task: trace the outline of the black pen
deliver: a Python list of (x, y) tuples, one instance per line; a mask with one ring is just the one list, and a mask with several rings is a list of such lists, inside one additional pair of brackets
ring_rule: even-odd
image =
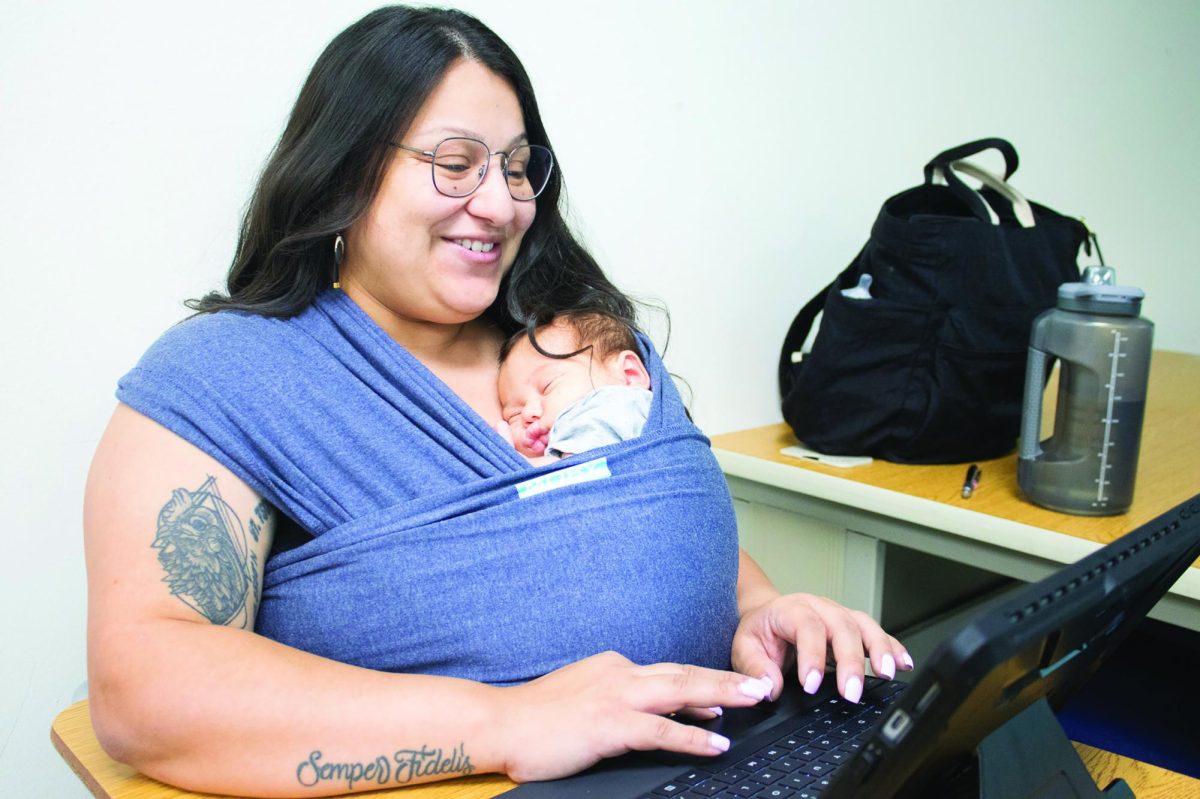
[(961, 494), (964, 499), (969, 498), (977, 487), (979, 483), (982, 473), (981, 469), (975, 464), (971, 464), (967, 471), (962, 488)]

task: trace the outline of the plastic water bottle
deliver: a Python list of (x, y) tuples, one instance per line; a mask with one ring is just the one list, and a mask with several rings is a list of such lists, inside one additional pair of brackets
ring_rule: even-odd
[[(1128, 511), (1133, 499), (1153, 338), (1153, 323), (1139, 315), (1144, 294), (1141, 289), (1111, 285), (1113, 272), (1088, 269), (1083, 282), (1064, 284), (1059, 288), (1057, 307), (1041, 314), (1033, 323), (1026, 379), (1018, 464), (1018, 485), (1030, 501), (1052, 509), (1079, 515), (1113, 515)], [(1042, 397), (1048, 364), (1051, 357), (1060, 358), (1058, 397), (1052, 437), (1039, 442), (1042, 413)]]

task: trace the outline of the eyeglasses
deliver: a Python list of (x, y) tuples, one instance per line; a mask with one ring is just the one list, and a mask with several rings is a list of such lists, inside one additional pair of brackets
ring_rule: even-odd
[(470, 195), (482, 184), (493, 156), (500, 156), (502, 169), (512, 198), (521, 201), (532, 200), (542, 193), (548, 183), (554, 164), (553, 154), (548, 148), (537, 145), (520, 145), (507, 152), (491, 152), (483, 141), (467, 137), (452, 137), (441, 141), (431, 152), (390, 141), (391, 146), (431, 158), (432, 179), (436, 190), (446, 196), (459, 198)]

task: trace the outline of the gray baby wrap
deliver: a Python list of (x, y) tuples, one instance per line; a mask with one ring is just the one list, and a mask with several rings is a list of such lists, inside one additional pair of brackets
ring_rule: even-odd
[(736, 620), (737, 535), (729, 494), (705, 436), (688, 420), (674, 385), (648, 340), (641, 340), (654, 391), (651, 413), (641, 437), (533, 468), (445, 385), (389, 337), (342, 292), (330, 290), (301, 315), (284, 320), (227, 311), (194, 318), (168, 331), (120, 382), (117, 398), (209, 453), (315, 538), (267, 560), (256, 630), (291, 646), (341, 661), (381, 670), (451, 675), (500, 684), (524, 681), (596, 652), (613, 649), (638, 662), (675, 661), (727, 668)]

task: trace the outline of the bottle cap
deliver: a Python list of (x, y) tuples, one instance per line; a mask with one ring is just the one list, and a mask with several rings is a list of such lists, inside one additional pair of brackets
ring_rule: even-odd
[(1145, 296), (1142, 290), (1135, 287), (1085, 283), (1066, 283), (1059, 286), (1057, 307), (1064, 310), (1105, 315), (1132, 316), (1139, 316), (1141, 303)]

